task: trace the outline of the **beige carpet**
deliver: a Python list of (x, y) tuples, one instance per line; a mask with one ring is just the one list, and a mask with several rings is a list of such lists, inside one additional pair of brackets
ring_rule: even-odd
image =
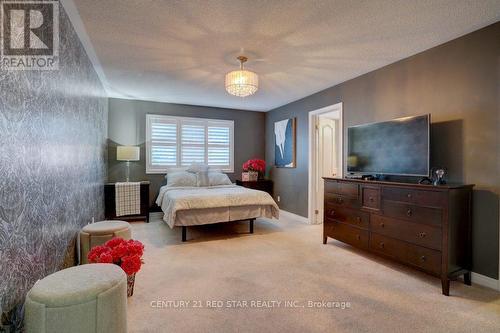
[[(137, 275), (134, 296), (128, 299), (129, 332), (411, 332), (500, 332), (500, 293), (477, 286), (468, 287), (458, 282), (452, 282), (450, 297), (442, 296), (440, 281), (430, 276), (352, 248), (332, 240), (326, 245), (322, 245), (321, 226), (307, 225), (289, 218), (282, 218), (279, 222), (261, 219), (256, 222), (254, 235), (247, 234), (248, 223), (205, 226), (188, 230), (188, 238), (195, 238), (185, 243), (180, 243), (180, 229), (171, 230), (167, 225), (158, 220), (147, 223), (133, 223), (133, 236), (146, 244), (145, 265)], [(350, 302), (350, 308), (308, 308), (308, 301)], [(187, 308), (174, 308), (171, 301), (191, 301)], [(207, 308), (207, 301), (223, 301), (223, 307)], [(226, 308), (226, 301), (248, 301), (246, 306), (243, 302), (228, 304), (241, 307)], [(257, 303), (257, 301), (283, 301), (279, 306), (271, 307), (273, 303)], [(202, 308), (193, 307), (201, 302)]]

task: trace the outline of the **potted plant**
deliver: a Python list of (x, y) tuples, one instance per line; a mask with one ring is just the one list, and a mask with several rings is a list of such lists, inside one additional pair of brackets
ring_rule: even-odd
[(263, 179), (264, 177), (265, 170), (266, 166), (266, 162), (264, 160), (260, 159), (250, 159), (244, 163), (242, 167), (243, 169), (242, 177), (242, 181), (256, 181), (259, 179)]
[(127, 296), (129, 297), (133, 295), (133, 291), (135, 280), (135, 275), (140, 269), (143, 262), (142, 257), (144, 250), (144, 246), (140, 241), (132, 240), (125, 240), (121, 238), (113, 238), (102, 245), (96, 246), (91, 249), (88, 254), (88, 259), (89, 263), (112, 263), (121, 267), (127, 275)]

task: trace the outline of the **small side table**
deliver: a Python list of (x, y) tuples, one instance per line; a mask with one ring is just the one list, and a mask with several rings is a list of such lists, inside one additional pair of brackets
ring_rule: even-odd
[(149, 191), (150, 181), (141, 181), (140, 188), (140, 214), (136, 215), (116, 216), (115, 189), (115, 183), (108, 183), (104, 185), (105, 207), (105, 218), (108, 220), (114, 220), (133, 221), (144, 220), (149, 223)]
[(263, 180), (251, 181), (246, 181), (236, 180), (237, 185), (252, 189), (259, 190), (266, 192), (273, 196), (273, 181), (268, 179), (261, 179)]

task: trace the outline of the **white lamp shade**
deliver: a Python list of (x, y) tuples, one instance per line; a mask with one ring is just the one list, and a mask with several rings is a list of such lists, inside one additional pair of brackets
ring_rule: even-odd
[(135, 146), (118, 146), (117, 149), (117, 155), (116, 159), (119, 161), (139, 161), (140, 159), (140, 148)]

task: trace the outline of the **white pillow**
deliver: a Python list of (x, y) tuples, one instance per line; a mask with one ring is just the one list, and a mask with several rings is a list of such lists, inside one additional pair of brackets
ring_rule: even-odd
[(176, 172), (171, 172), (167, 174), (167, 186), (175, 187), (190, 186), (197, 186), (197, 178), (195, 174), (185, 171), (180, 171)]
[(203, 164), (194, 163), (192, 164), (187, 169), (188, 172), (196, 173), (199, 172), (208, 172), (209, 167), (207, 166), (209, 165)]
[(225, 185), (231, 185), (232, 183), (228, 176), (226, 174), (219, 172), (214, 172), (210, 171), (208, 174), (209, 184), (210, 186)]
[(198, 172), (196, 173), (197, 185), (199, 187), (205, 187), (209, 186), (209, 181), (208, 172), (206, 171), (202, 172)]

